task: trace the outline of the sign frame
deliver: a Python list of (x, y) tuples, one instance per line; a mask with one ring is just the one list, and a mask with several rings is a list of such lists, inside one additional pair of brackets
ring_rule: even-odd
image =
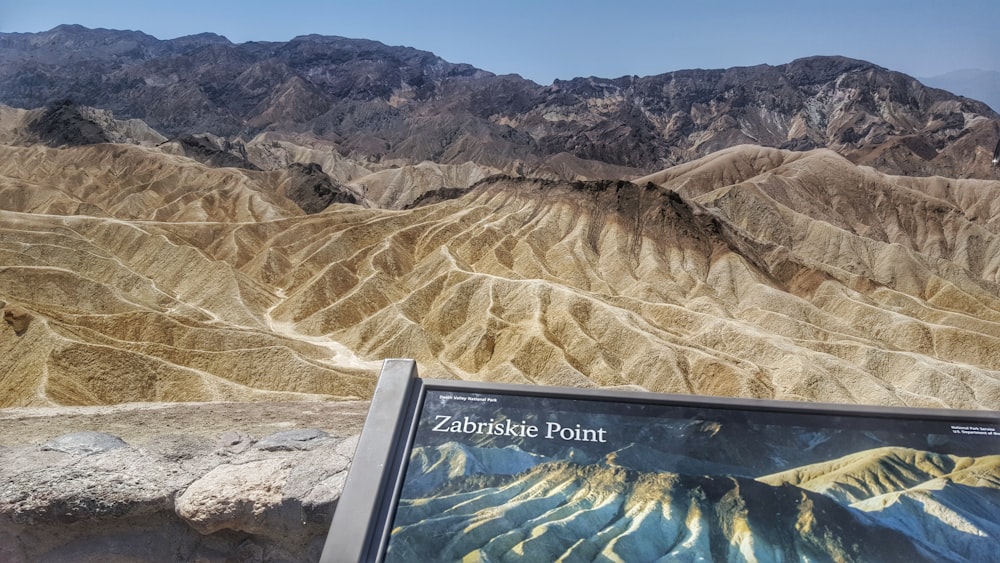
[(424, 397), (428, 391), (446, 391), (599, 401), (605, 403), (625, 403), (789, 414), (859, 417), (870, 419), (906, 419), (927, 422), (985, 424), (1000, 428), (1000, 411), (989, 411), (819, 403), (668, 394), (617, 390), (587, 389), (503, 383), (474, 382), (457, 380), (420, 379), (415, 361), (407, 359), (389, 359), (384, 361), (368, 413), (320, 559), (321, 563), (379, 562), (384, 560), (394, 514), (399, 502), (409, 455), (413, 448)]

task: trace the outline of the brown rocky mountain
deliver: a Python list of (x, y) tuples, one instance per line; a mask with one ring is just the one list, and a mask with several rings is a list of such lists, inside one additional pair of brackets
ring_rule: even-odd
[[(1000, 131), (995, 113), (985, 104), (921, 85), (916, 79), (866, 62), (838, 57), (813, 57), (784, 64), (713, 70), (687, 70), (646, 77), (580, 78), (541, 86), (514, 75), (501, 77), (466, 65), (449, 63), (428, 52), (339, 37), (305, 36), (281, 43), (233, 43), (211, 34), (162, 41), (142, 33), (61, 26), (38, 34), (0, 33), (0, 104), (32, 109), (71, 97), (75, 103), (113, 111), (119, 118), (139, 118), (166, 136), (186, 139), (206, 132), (246, 143), (262, 132), (272, 131), (328, 141), (338, 153), (377, 162), (397, 159), (413, 164), (428, 160), (444, 164), (475, 163), (514, 172), (557, 174), (564, 179), (619, 178), (647, 173), (705, 156), (723, 148), (747, 143), (798, 150), (828, 147), (856, 162), (899, 174), (993, 178), (988, 150)], [(93, 141), (82, 134), (77, 142)]]

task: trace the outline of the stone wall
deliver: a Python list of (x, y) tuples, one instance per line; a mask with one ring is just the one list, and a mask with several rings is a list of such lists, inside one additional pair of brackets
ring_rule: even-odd
[(328, 403), (131, 405), (113, 407), (0, 410), (0, 562), (69, 561), (170, 561), (318, 561), (359, 434), (368, 403)]

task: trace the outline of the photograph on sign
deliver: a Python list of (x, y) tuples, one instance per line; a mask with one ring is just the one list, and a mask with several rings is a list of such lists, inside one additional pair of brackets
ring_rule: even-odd
[(993, 424), (845, 413), (839, 414), (477, 392), (433, 388), (425, 390), (391, 524), (384, 561), (580, 561), (607, 560), (638, 561), (830, 560), (859, 561), (986, 561), (1000, 551), (1000, 527), (995, 514), (1000, 502), (1000, 430)]

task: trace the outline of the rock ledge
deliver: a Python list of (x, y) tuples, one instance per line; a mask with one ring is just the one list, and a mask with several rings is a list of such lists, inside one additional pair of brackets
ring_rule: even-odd
[[(130, 405), (113, 407), (0, 410), (0, 551), (0, 562), (77, 561), (317, 561), (348, 470), (368, 403), (351, 403)], [(179, 433), (169, 427), (186, 422), (193, 431)]]

